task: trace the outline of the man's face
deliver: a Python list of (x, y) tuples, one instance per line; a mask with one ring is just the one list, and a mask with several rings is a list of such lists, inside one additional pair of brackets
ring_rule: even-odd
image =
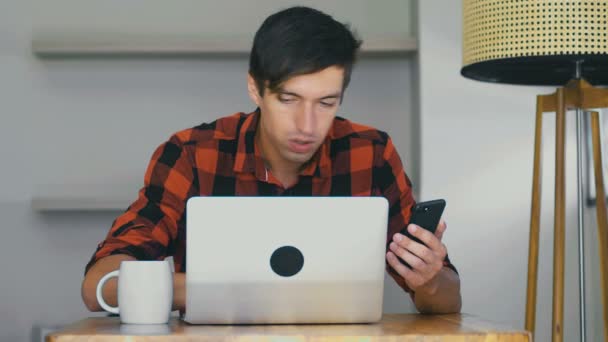
[(293, 77), (284, 82), (274, 94), (266, 87), (263, 98), (260, 96), (252, 76), (248, 77), (249, 95), (261, 110), (261, 115), (258, 130), (259, 137), (264, 147), (265, 158), (272, 162), (280, 162), (283, 166), (298, 167), (310, 160), (314, 154), (323, 142), (332, 124), (340, 103), (344, 73), (343, 69), (335, 66), (331, 66), (318, 72)]

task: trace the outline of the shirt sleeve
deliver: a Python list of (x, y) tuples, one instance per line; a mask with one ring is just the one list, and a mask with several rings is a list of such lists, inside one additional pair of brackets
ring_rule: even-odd
[(113, 223), (106, 237), (98, 246), (94, 254), (85, 269), (85, 274), (95, 262), (104, 257), (117, 254), (124, 254), (132, 256), (139, 260), (161, 260), (167, 255), (167, 251), (176, 241), (178, 230), (183, 229), (186, 200), (192, 195), (194, 184), (194, 176), (192, 164), (186, 150), (181, 142), (176, 136), (172, 136), (169, 140), (157, 148), (153, 154), (145, 174), (143, 188), (139, 191), (138, 198)]
[[(394, 235), (406, 227), (410, 219), (412, 208), (416, 202), (413, 196), (412, 188), (412, 184), (404, 169), (402, 162), (389, 136), (380, 158), (376, 164), (374, 172), (374, 180), (380, 192), (389, 201), (389, 220), (387, 232), (387, 236), (386, 251), (388, 252), (389, 245), (392, 240)], [(402, 277), (386, 262), (386, 269), (390, 276), (395, 280), (397, 284), (407, 292), (412, 293)], [(447, 254), (443, 265), (457, 272), (455, 267), (451, 263)]]

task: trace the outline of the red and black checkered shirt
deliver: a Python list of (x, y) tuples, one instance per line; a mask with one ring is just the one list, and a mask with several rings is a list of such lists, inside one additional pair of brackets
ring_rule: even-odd
[[(144, 186), (139, 192), (138, 198), (114, 222), (105, 240), (99, 244), (96, 251), (87, 266), (85, 272), (99, 259), (113, 254), (126, 254), (142, 260), (157, 260), (173, 255), (176, 272), (184, 272), (186, 263), (185, 207), (188, 199), (195, 196), (384, 196), (389, 202), (389, 223), (387, 231), (387, 242), (408, 223), (411, 208), (415, 204), (409, 179), (405, 173), (399, 156), (389, 136), (384, 132), (336, 117), (324, 142), (309, 163), (304, 167), (296, 184), (287, 189), (267, 171), (259, 149), (254, 140), (260, 113), (256, 111), (249, 114), (239, 113), (178, 132), (154, 151), (145, 175)], [(389, 271), (402, 288), (408, 290), (401, 277), (397, 276), (389, 266)], [(455, 270), (447, 257), (444, 265)]]

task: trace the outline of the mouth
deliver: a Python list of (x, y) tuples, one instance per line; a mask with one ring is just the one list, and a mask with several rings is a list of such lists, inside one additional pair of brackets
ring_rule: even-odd
[(292, 139), (288, 141), (289, 148), (292, 152), (299, 153), (307, 153), (311, 151), (314, 146), (314, 141), (312, 140), (306, 140)]

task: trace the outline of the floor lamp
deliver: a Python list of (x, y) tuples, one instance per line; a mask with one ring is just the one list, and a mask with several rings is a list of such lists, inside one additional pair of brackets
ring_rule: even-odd
[(584, 295), (583, 238), (582, 154), (583, 115), (591, 115), (596, 194), (604, 331), (604, 341), (608, 340), (608, 227), (599, 124), (599, 112), (586, 112), (591, 109), (608, 107), (608, 90), (597, 86), (608, 84), (608, 0), (581, 1), (563, 0), (517, 0), (505, 1), (477, 0), (463, 0), (463, 66), (461, 73), (464, 77), (487, 82), (527, 85), (559, 86), (554, 94), (537, 96), (531, 215), (528, 266), (528, 275), (525, 328), (534, 334), (535, 324), (538, 253), (540, 217), (542, 117), (545, 112), (556, 112), (556, 144), (554, 228), (553, 306), (552, 335), (553, 341), (563, 341), (565, 201), (565, 137), (566, 113), (570, 110), (576, 111), (577, 119), (578, 173), (579, 284), (581, 331), (581, 340), (585, 340), (585, 300)]

